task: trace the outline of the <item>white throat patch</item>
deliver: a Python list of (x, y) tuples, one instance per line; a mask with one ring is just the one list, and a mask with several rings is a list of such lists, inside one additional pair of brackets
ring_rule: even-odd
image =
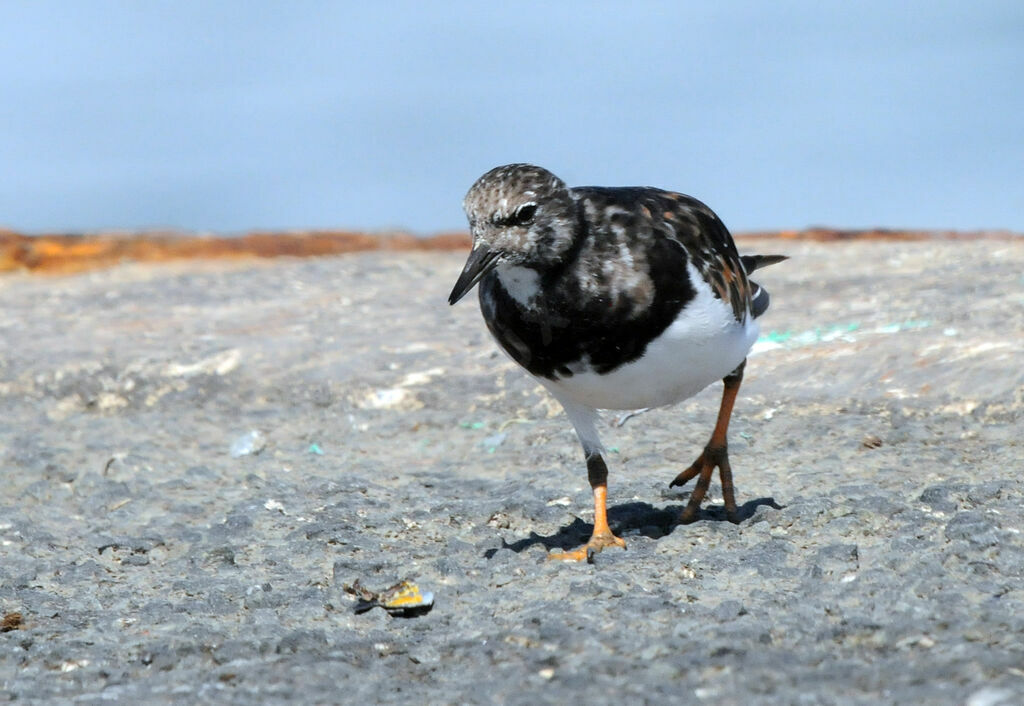
[(502, 285), (511, 297), (524, 306), (529, 306), (540, 290), (539, 273), (531, 268), (516, 266), (498, 267), (497, 275)]

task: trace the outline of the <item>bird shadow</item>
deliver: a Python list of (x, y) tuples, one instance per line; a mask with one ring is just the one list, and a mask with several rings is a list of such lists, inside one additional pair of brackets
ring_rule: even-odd
[[(613, 532), (619, 535), (641, 535), (656, 540), (672, 533), (680, 524), (679, 519), (685, 505), (679, 504), (659, 508), (645, 502), (630, 502), (608, 507), (608, 519)], [(484, 556), (489, 559), (500, 549), (506, 548), (518, 553), (537, 545), (543, 545), (548, 552), (553, 549), (568, 550), (575, 549), (589, 540), (593, 525), (575, 517), (572, 522), (550, 535), (542, 535), (531, 531), (528, 537), (509, 543), (502, 539), (502, 547), (485, 550)], [(770, 497), (763, 497), (748, 501), (737, 507), (737, 516), (740, 524), (750, 519), (761, 505), (779, 509), (785, 508)], [(702, 508), (697, 521), (728, 522), (724, 507), (715, 505)]]

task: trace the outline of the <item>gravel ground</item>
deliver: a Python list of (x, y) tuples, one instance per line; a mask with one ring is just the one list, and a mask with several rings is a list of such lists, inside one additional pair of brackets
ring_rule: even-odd
[[(730, 444), (743, 523), (726, 523), (716, 482), (700, 522), (675, 524), (689, 491), (666, 486), (702, 449), (718, 409), (718, 386), (685, 403), (608, 426), (611, 525), (629, 544), (628, 551), (606, 550), (592, 566), (544, 561), (549, 549), (575, 547), (588, 537), (592, 508), (582, 457), (570, 425), (550, 399), (496, 350), (472, 301), (451, 309), (444, 301), (464, 258), (461, 253), (377, 254), (295, 261), (134, 265), (67, 277), (10, 275), (0, 278), (0, 673), (0, 701), (165, 702), (663, 703), (766, 704), (964, 704), (992, 706), (1024, 703), (1024, 563), (1021, 423), (1024, 409), (1024, 242), (812, 243), (755, 240), (741, 250), (786, 253), (794, 258), (758, 276), (774, 296), (734, 414)], [(376, 609), (356, 616), (346, 582), (384, 588), (407, 577), (437, 597), (431, 612), (407, 619)]]

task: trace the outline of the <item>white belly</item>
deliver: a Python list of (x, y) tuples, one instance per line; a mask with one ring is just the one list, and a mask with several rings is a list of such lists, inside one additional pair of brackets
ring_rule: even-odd
[(759, 325), (751, 315), (744, 324), (737, 321), (731, 308), (713, 295), (709, 286), (697, 275), (693, 280), (698, 295), (680, 312), (676, 320), (656, 339), (649, 343), (642, 357), (603, 375), (584, 369), (570, 377), (557, 380), (540, 379), (556, 398), (596, 408), (621, 410), (663, 406), (686, 399), (729, 374), (744, 360), (759, 334)]

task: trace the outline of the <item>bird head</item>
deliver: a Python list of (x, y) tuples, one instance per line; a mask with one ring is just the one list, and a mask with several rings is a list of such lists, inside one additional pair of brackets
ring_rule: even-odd
[(539, 270), (556, 264), (561, 256), (571, 247), (575, 231), (576, 207), (568, 187), (561, 179), (545, 169), (527, 164), (511, 164), (490, 170), (476, 181), (467, 194), (463, 203), (473, 240), (472, 250), (449, 298), (449, 303), (454, 304), (490, 271), (503, 266), (531, 267)]

